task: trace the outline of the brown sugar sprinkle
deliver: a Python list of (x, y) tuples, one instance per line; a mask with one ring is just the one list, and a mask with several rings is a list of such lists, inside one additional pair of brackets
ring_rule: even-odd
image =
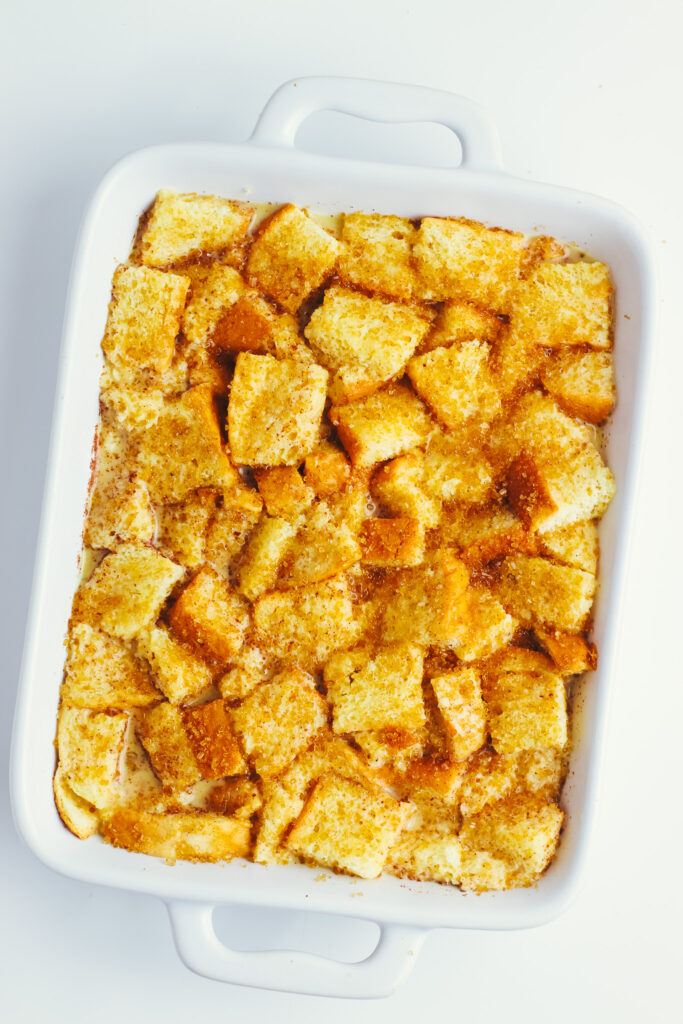
[(325, 219), (292, 204), (264, 209), (228, 198), (162, 191), (141, 218), (127, 265), (116, 270), (104, 339), (100, 416), (84, 536), (86, 573), (74, 597), (57, 733), (56, 806), (73, 834), (170, 860), (303, 863), (371, 879), (384, 873), (479, 891), (534, 885), (555, 854), (564, 817), (558, 803), (567, 764), (571, 717), (566, 683), (597, 664), (590, 628), (598, 567), (598, 523), (616, 489), (599, 447), (599, 428), (615, 404), (610, 269), (548, 236), (533, 237), (457, 217), (404, 218), (364, 211)]

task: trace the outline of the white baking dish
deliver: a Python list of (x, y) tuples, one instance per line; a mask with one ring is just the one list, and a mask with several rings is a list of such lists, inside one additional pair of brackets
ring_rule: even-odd
[[(653, 331), (654, 289), (651, 259), (641, 230), (624, 210), (594, 196), (511, 178), (500, 171), (496, 134), (486, 117), (467, 100), (441, 92), (400, 85), (332, 78), (311, 78), (285, 84), (269, 101), (247, 145), (190, 144), (155, 147), (128, 156), (109, 172), (90, 203), (77, 247), (66, 314), (50, 460), (13, 742), (12, 787), (15, 821), (30, 847), (48, 866), (78, 879), (154, 894), (168, 902), (177, 948), (188, 967), (211, 978), (266, 988), (341, 996), (378, 996), (392, 992), (409, 971), (422, 938), (432, 927), (516, 929), (542, 924), (557, 915), (574, 897), (585, 862), (596, 805), (598, 772), (613, 665), (640, 447), (648, 350)], [(616, 285), (616, 366), (619, 400), (607, 438), (607, 457), (617, 479), (618, 493), (601, 526), (601, 585), (596, 608), (595, 637), (600, 653), (599, 668), (578, 685), (575, 703), (575, 750), (562, 800), (567, 822), (558, 856), (536, 888), (477, 896), (429, 883), (408, 883), (388, 877), (369, 882), (333, 875), (320, 882), (320, 871), (302, 867), (265, 867), (240, 861), (224, 865), (175, 864), (112, 848), (93, 838), (83, 843), (66, 830), (57, 815), (52, 796), (55, 721), (64, 655), (63, 641), (77, 577), (83, 515), (90, 472), (91, 447), (98, 414), (100, 347), (114, 267), (127, 257), (138, 218), (160, 187), (276, 202), (291, 201), (323, 211), (363, 209), (407, 215), (460, 215), (528, 232), (540, 230), (572, 242), (611, 265)], [(377, 921), (383, 930), (374, 954), (360, 964), (344, 964), (290, 951), (238, 952), (224, 948), (213, 931), (212, 912), (217, 904), (256, 905), (332, 913)], [(436, 122), (451, 127), (462, 143), (463, 163), (456, 169), (432, 169), (361, 162), (302, 153), (294, 145), (296, 131), (308, 114), (325, 109), (344, 111), (377, 121)]]

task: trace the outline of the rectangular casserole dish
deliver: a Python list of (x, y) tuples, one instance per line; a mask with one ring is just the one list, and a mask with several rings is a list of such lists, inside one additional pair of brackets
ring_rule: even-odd
[[(598, 775), (613, 668), (642, 433), (643, 405), (655, 306), (652, 261), (642, 231), (626, 212), (601, 198), (516, 179), (501, 173), (495, 132), (485, 116), (466, 99), (427, 89), (352, 79), (310, 78), (284, 84), (269, 101), (249, 142), (243, 145), (191, 144), (154, 147), (126, 157), (109, 172), (90, 203), (77, 247), (66, 313), (51, 449), (13, 740), (12, 795), (16, 824), (34, 853), (51, 868), (78, 879), (157, 895), (168, 902), (177, 948), (188, 967), (211, 978), (272, 989), (365, 998), (391, 993), (408, 972), (422, 938), (431, 927), (514, 929), (540, 925), (558, 915), (574, 897), (584, 868), (596, 805)], [(140, 214), (161, 187), (261, 202), (293, 202), (320, 212), (364, 210), (408, 216), (455, 215), (530, 233), (542, 231), (572, 243), (610, 265), (615, 283), (615, 361), (619, 403), (607, 429), (606, 458), (617, 479), (617, 495), (601, 524), (601, 569), (593, 635), (600, 653), (598, 669), (576, 684), (574, 700), (575, 746), (561, 804), (567, 817), (558, 855), (535, 888), (473, 895), (449, 887), (385, 877), (369, 882), (333, 874), (320, 883), (320, 872), (303, 866), (267, 867), (240, 861), (223, 864), (166, 863), (90, 840), (78, 841), (61, 823), (52, 797), (55, 722), (64, 657), (63, 641), (79, 571), (83, 512), (88, 492), (101, 363), (100, 346), (115, 266), (126, 259)], [(305, 954), (278, 951), (244, 953), (226, 949), (218, 940), (212, 927), (212, 910), (223, 903), (325, 912), (377, 921), (383, 930), (376, 950), (360, 964), (341, 964)], [(464, 155), (458, 169), (431, 169), (360, 162), (303, 153), (294, 146), (297, 129), (309, 114), (327, 108), (379, 121), (438, 122), (456, 132)]]

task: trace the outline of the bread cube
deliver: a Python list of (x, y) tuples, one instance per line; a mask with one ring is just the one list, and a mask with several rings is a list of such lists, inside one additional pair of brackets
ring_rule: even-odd
[(239, 572), (239, 589), (249, 600), (254, 601), (262, 594), (274, 588), (283, 560), (291, 548), (297, 529), (297, 524), (281, 518), (273, 518), (264, 515), (250, 537)]
[(454, 651), (462, 661), (469, 662), (489, 657), (511, 640), (518, 626), (517, 620), (506, 612), (503, 606), (485, 586), (473, 586), (468, 589), (467, 596), (468, 628), (462, 639), (454, 645)]
[(250, 823), (219, 814), (205, 813), (190, 813), (156, 814), (125, 807), (117, 807), (103, 816), (103, 839), (114, 846), (136, 852), (164, 858), (170, 863), (178, 859), (201, 862), (227, 861), (237, 857), (246, 857), (250, 849)]
[(553, 398), (538, 391), (532, 391), (522, 397), (505, 427), (506, 441), (493, 440), (504, 453), (510, 453), (510, 459), (524, 450), (540, 458), (556, 458), (565, 453), (595, 442), (595, 432), (592, 427), (576, 421), (562, 411)]
[(85, 622), (71, 623), (67, 639), (67, 654), (64, 679), (60, 691), (61, 701), (68, 706), (98, 710), (142, 707), (160, 701), (161, 695), (152, 682), (145, 665), (133, 655), (125, 644), (93, 628)]
[(556, 848), (563, 819), (563, 812), (555, 804), (547, 804), (535, 797), (521, 795), (487, 806), (476, 815), (466, 817), (460, 833), (461, 843), (473, 850), (484, 851), (506, 862), (518, 870), (522, 884), (530, 884), (538, 878), (550, 861)]
[(214, 783), (208, 790), (205, 805), (205, 810), (226, 815), (231, 815), (240, 820), (249, 821), (256, 812), (262, 807), (263, 803), (258, 785), (245, 776), (233, 776)]
[(412, 298), (414, 289), (414, 271), (411, 260), (411, 248), (416, 232), (411, 222), (405, 218), (389, 215), (354, 213), (344, 215), (341, 237), (344, 246), (339, 262), (338, 275), (345, 284), (408, 302)]
[(261, 685), (236, 708), (230, 712), (233, 727), (240, 740), (243, 750), (261, 776), (272, 777), (277, 775), (303, 750), (308, 746), (327, 723), (327, 704), (315, 688), (312, 678), (297, 668), (289, 668)]
[(401, 829), (404, 818), (404, 808), (385, 793), (371, 792), (359, 782), (333, 775), (326, 775), (316, 784), (286, 841), (287, 848), (299, 856), (326, 867), (339, 869), (364, 878), (374, 878), (380, 874), (389, 850)]
[(308, 512), (288, 552), (287, 565), (282, 577), (284, 583), (289, 586), (298, 586), (315, 583), (337, 575), (358, 562), (361, 556), (361, 549), (355, 531), (343, 517), (337, 522), (333, 513), (325, 503), (318, 502)]
[(550, 803), (558, 799), (567, 766), (568, 746), (562, 750), (555, 748), (549, 748), (520, 751), (513, 755), (516, 766), (518, 788), (521, 792), (533, 794)]
[(90, 547), (112, 549), (122, 542), (131, 541), (150, 543), (155, 539), (156, 529), (156, 520), (146, 484), (139, 479), (132, 479), (117, 487), (107, 482), (98, 474), (92, 496), (84, 537), (85, 544)]
[(476, 341), (495, 343), (503, 330), (503, 320), (494, 314), (463, 300), (451, 300), (444, 303), (438, 316), (433, 330), (420, 346), (420, 351), (423, 352), (457, 343)]
[(184, 569), (147, 546), (137, 543), (125, 543), (104, 558), (86, 582), (81, 585), (74, 598), (73, 613), (75, 618), (85, 621), (111, 635), (126, 640), (130, 640), (155, 620), (174, 586), (184, 575)]
[(486, 707), (482, 698), (480, 675), (474, 668), (463, 668), (458, 671), (432, 678), (431, 683), (447, 731), (451, 758), (456, 761), (464, 760), (486, 743), (487, 729)]
[(385, 872), (400, 877), (423, 881), (440, 882), (455, 885), (460, 881), (462, 856), (461, 845), (457, 835), (437, 827), (424, 827), (404, 830), (388, 853)]
[(162, 552), (189, 569), (197, 569), (204, 561), (207, 528), (216, 508), (217, 493), (210, 489), (202, 489), (191, 493), (180, 503), (162, 506), (157, 510), (158, 532), (157, 544)]
[(304, 300), (332, 275), (341, 249), (340, 243), (303, 210), (287, 203), (265, 221), (252, 245), (247, 263), (246, 273), (251, 284), (262, 291), (290, 313), (295, 314)]
[(267, 778), (262, 780), (264, 803), (259, 817), (258, 830), (254, 851), (254, 862), (262, 864), (287, 864), (296, 862), (297, 858), (281, 844), (290, 825), (301, 813), (305, 802), (303, 796), (289, 792), (277, 781)]
[(533, 342), (514, 321), (501, 329), (499, 337), (492, 351), (491, 368), (494, 381), (501, 397), (509, 401), (515, 399), (522, 392), (537, 384), (541, 369), (547, 360), (546, 350)]
[(487, 747), (479, 750), (468, 760), (465, 771), (462, 777), (458, 797), (461, 813), (466, 816), (474, 815), (487, 805), (499, 801), (517, 789), (519, 780), (517, 756), (526, 755), (525, 751), (512, 754), (499, 754)]
[(307, 486), (311, 488), (318, 497), (326, 497), (343, 490), (349, 481), (351, 473), (351, 468), (347, 459), (343, 452), (329, 444), (322, 444), (307, 456), (305, 460), (304, 478)]
[(459, 883), (462, 890), (466, 892), (482, 893), (489, 891), (498, 891), (510, 888), (511, 882), (511, 869), (508, 863), (484, 851), (471, 850), (460, 845), (461, 859), (459, 877)]
[(290, 314), (278, 314), (256, 291), (246, 290), (233, 305), (226, 309), (216, 324), (212, 337), (213, 344), (219, 349), (228, 353), (250, 352), (258, 354), (268, 354), (281, 358), (303, 358), (312, 361), (312, 355), (298, 334), (298, 324)]
[(222, 506), (215, 511), (206, 535), (205, 556), (206, 562), (225, 578), (230, 576), (233, 561), (242, 550), (250, 533), (260, 518), (263, 503), (257, 492), (247, 487), (241, 487), (224, 493)]
[(418, 272), (420, 291), (424, 298), (440, 301), (454, 299), (469, 301), (500, 313), (510, 313), (519, 281), (520, 266), (524, 251), (524, 235), (496, 228), (491, 229), (472, 221), (427, 217), (422, 220), (413, 250), (413, 256)]
[(159, 503), (181, 502), (190, 492), (200, 488), (232, 488), (242, 482), (224, 451), (218, 419), (213, 401), (213, 394), (209, 385), (201, 384), (187, 390), (180, 398), (167, 402), (153, 430), (146, 431), (140, 440), (139, 460), (141, 476), (147, 483), (153, 499)]
[(297, 469), (292, 466), (278, 466), (255, 471), (255, 475), (259, 491), (269, 515), (275, 517), (293, 518), (297, 516), (310, 506), (314, 497), (314, 491), (305, 483)]
[(612, 353), (598, 350), (579, 350), (568, 348), (558, 350), (556, 354), (544, 364), (540, 374), (543, 385), (555, 398), (560, 406), (569, 414), (596, 424), (603, 422), (611, 412), (616, 400), (616, 389)]
[(223, 700), (229, 700), (242, 699), (248, 696), (256, 687), (260, 683), (269, 679), (273, 673), (272, 660), (266, 652), (258, 647), (246, 645), (233, 658), (230, 669), (217, 681)]
[(203, 778), (209, 780), (246, 773), (247, 767), (232, 729), (226, 708), (222, 700), (215, 700), (208, 703), (183, 709), (182, 720), (190, 744)]
[(396, 771), (401, 771), (415, 759), (421, 758), (424, 751), (425, 733), (423, 729), (414, 731), (397, 728), (384, 728), (386, 729), (354, 732), (353, 739), (362, 752), (369, 767), (381, 773), (383, 769), (390, 768), (389, 781), (393, 780)]
[(66, 780), (63, 768), (58, 766), (53, 779), (53, 792), (58, 812), (65, 826), (80, 839), (85, 839), (98, 832), (100, 820), (99, 815), (90, 802), (79, 796), (70, 786)]
[(317, 365), (294, 360), (278, 360), (270, 356), (240, 353), (237, 359), (228, 408), (228, 431), (233, 458), (239, 463), (259, 466), (296, 465), (315, 447), (326, 397), (327, 371)]
[[(401, 374), (408, 360), (429, 329), (429, 321), (413, 308), (339, 287), (334, 285), (326, 290), (322, 304), (313, 313), (304, 334), (321, 363), (331, 370), (348, 369), (355, 372), (353, 386), (357, 389), (363, 382), (375, 385)], [(352, 393), (347, 400), (354, 398)]]
[(497, 752), (503, 754), (524, 750), (552, 747), (563, 748), (567, 741), (567, 712), (565, 686), (561, 676), (550, 672), (534, 675), (521, 672), (505, 672), (496, 677), (484, 677), (483, 692), (487, 707), (492, 745)]
[(572, 249), (551, 236), (537, 235), (531, 237), (527, 242), (522, 262), (521, 273), (523, 278), (528, 277), (539, 263), (565, 263), (571, 254)]
[(160, 387), (147, 386), (143, 391), (125, 382), (118, 383), (118, 374), (111, 373), (111, 368), (105, 365), (100, 381), (100, 406), (109, 420), (127, 431), (136, 432), (151, 429), (158, 421), (166, 401), (164, 393)]
[(516, 331), (525, 334), (533, 343), (546, 348), (586, 345), (596, 349), (607, 350), (612, 346), (610, 305), (612, 290), (608, 267), (598, 261), (590, 263), (580, 262), (562, 264), (540, 263), (520, 286), (511, 314)]
[(535, 632), (540, 642), (552, 659), (557, 669), (563, 676), (581, 674), (595, 669), (597, 665), (597, 650), (594, 644), (587, 641), (580, 635), (565, 633), (555, 630), (546, 630), (536, 627)]
[(57, 733), (57, 744), (59, 763), (64, 781), (76, 795), (98, 810), (108, 806), (115, 800), (120, 760), (128, 728), (129, 716), (124, 713), (114, 714), (71, 707), (62, 706), (59, 713)]
[(200, 696), (212, 686), (212, 673), (207, 663), (195, 656), (191, 650), (179, 641), (163, 626), (153, 626), (137, 638), (137, 650), (148, 662), (158, 686), (169, 701), (173, 704), (180, 704)]
[(102, 347), (107, 358), (125, 379), (135, 379), (142, 371), (149, 370), (161, 373), (170, 367), (185, 301), (190, 282), (187, 277), (146, 268), (120, 266), (114, 274), (112, 297)]
[(422, 650), (413, 644), (405, 643), (376, 649), (360, 648), (333, 655), (325, 665), (324, 674), (328, 697), (333, 706), (333, 727), (335, 732), (342, 733), (394, 729), (412, 731), (420, 730), (426, 720), (422, 700)]
[(189, 644), (199, 656), (218, 665), (226, 665), (242, 646), (249, 623), (248, 605), (242, 596), (235, 592), (214, 570), (205, 566), (184, 589), (169, 611), (169, 623), (179, 638)]
[(523, 623), (536, 624), (571, 632), (579, 631), (584, 627), (592, 606), (596, 585), (595, 576), (574, 567), (557, 565), (544, 558), (519, 554), (507, 556), (502, 565), (500, 580), (496, 587), (496, 595), (506, 609)]
[(438, 348), (408, 360), (407, 372), (416, 390), (436, 415), (448, 428), (457, 429), (472, 421), (490, 422), (500, 411), (500, 399), (489, 368), (490, 348), (485, 342), (471, 341), (445, 348)]
[(422, 443), (431, 431), (433, 424), (423, 404), (410, 389), (403, 385), (395, 384), (388, 386), (364, 399), (331, 409), (329, 415), (354, 466), (367, 467), (402, 454)]
[(420, 567), (400, 570), (396, 573), (395, 584), (386, 606), (383, 619), (384, 639), (389, 642), (410, 642), (426, 646), (433, 644), (448, 647), (461, 641), (468, 627), (468, 618), (466, 592), (469, 576), (464, 564), (449, 551), (444, 550), (431, 555)]
[(481, 667), (483, 672), (489, 677), (494, 678), (505, 672), (520, 673), (526, 673), (532, 675), (542, 675), (549, 672), (553, 674), (555, 670), (552, 660), (542, 652), (512, 645), (502, 649), (489, 658)]
[(457, 501), (464, 504), (483, 504), (490, 498), (493, 488), (493, 470), (489, 459), (482, 449), (467, 438), (463, 438), (439, 431), (431, 436), (424, 458), (423, 485), (428, 495), (441, 501)]
[(214, 336), (218, 324), (240, 299), (246, 286), (239, 272), (231, 266), (216, 262), (206, 265), (202, 264), (189, 266), (184, 272), (191, 280), (189, 296), (182, 318), (182, 329), (186, 340), (193, 349), (210, 341), (218, 342)]
[(481, 566), (515, 551), (535, 553), (536, 543), (519, 519), (507, 509), (493, 507), (481, 511), (473, 509), (451, 509), (449, 517), (444, 519), (439, 530), (443, 544), (456, 546), (460, 551), (461, 557), (468, 566)]
[(359, 639), (360, 629), (355, 617), (347, 580), (342, 576), (319, 583), (284, 591), (265, 594), (256, 600), (254, 607), (254, 623), (262, 644), (277, 657), (294, 662), (300, 660), (314, 667), (326, 661), (335, 650), (351, 646)]
[(399, 567), (420, 565), (424, 557), (424, 530), (419, 520), (414, 518), (369, 518), (363, 523), (361, 536), (362, 560), (366, 564), (378, 567)]
[(539, 546), (542, 553), (554, 561), (566, 565), (574, 566), (592, 574), (597, 574), (599, 549), (597, 525), (595, 521), (583, 521), (550, 531), (546, 531), (538, 537)]
[(167, 266), (197, 255), (222, 252), (234, 246), (244, 238), (253, 217), (254, 208), (251, 204), (242, 203), (216, 196), (191, 193), (178, 193), (164, 189), (157, 193), (141, 242), (142, 262), (147, 266)]
[(136, 725), (136, 731), (139, 739), (148, 755), (155, 773), (166, 789), (183, 789), (194, 784), (203, 776), (200, 769), (185, 728), (181, 711), (170, 703), (165, 702), (146, 712)]
[(425, 471), (425, 458), (423, 452), (418, 450), (396, 458), (387, 463), (374, 474), (371, 483), (372, 493), (389, 513), (395, 516), (415, 518), (427, 529), (434, 527), (438, 522), (441, 514), (441, 500), (428, 494), (424, 485)]

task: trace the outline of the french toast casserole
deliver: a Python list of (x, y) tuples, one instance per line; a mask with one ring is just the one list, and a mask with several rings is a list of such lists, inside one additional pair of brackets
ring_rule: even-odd
[(97, 834), (115, 846), (172, 860), (222, 861), (241, 856), (263, 864), (300, 862), (371, 879), (383, 873), (481, 891), (533, 885), (554, 857), (564, 820), (559, 801), (571, 743), (571, 679), (596, 666), (590, 627), (598, 570), (597, 523), (614, 495), (614, 480), (600, 453), (600, 428), (615, 402), (609, 268), (551, 237), (529, 236), (463, 219), (354, 213), (323, 218), (291, 204), (269, 208), (219, 197), (161, 191), (141, 220), (128, 262), (116, 269), (104, 335), (99, 424), (84, 537), (83, 574), (73, 602), (57, 729), (56, 805), (66, 826), (81, 839)]

